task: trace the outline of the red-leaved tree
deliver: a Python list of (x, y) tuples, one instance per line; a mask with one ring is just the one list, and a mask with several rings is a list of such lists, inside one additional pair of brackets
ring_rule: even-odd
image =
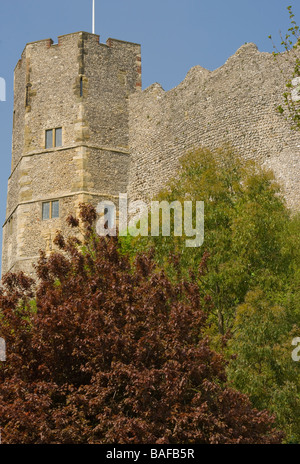
[[(260, 412), (253, 409), (247, 397), (227, 386), (223, 358), (210, 349), (209, 340), (202, 335), (206, 322), (206, 312), (201, 308), (197, 286), (183, 281), (174, 285), (156, 266), (150, 255), (139, 255), (133, 269), (126, 257), (119, 253), (117, 239), (113, 237), (99, 238), (94, 235), (95, 210), (89, 206), (81, 206), (81, 217), (85, 238), (81, 244), (77, 238), (66, 239), (59, 233), (55, 243), (61, 250), (46, 258), (43, 254), (37, 267), (38, 283), (22, 274), (9, 274), (4, 277), (0, 298), (0, 334), (7, 342), (7, 361), (0, 364), (0, 422), (3, 443), (119, 443), (188, 444), (203, 443), (279, 443), (283, 435), (274, 429), (273, 419), (266, 411)], [(80, 222), (70, 217), (69, 224), (76, 228)]]

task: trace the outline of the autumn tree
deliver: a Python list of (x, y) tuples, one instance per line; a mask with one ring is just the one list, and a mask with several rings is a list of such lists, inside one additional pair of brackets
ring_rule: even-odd
[[(224, 358), (210, 349), (208, 337), (204, 336), (208, 309), (201, 307), (198, 285), (181, 278), (176, 284), (169, 279), (164, 271), (158, 269), (151, 254), (139, 254), (132, 267), (127, 257), (119, 253), (117, 237), (98, 238), (92, 229), (96, 214), (92, 207), (82, 207), (83, 239), (73, 238), (66, 239), (59, 233), (56, 239), (58, 250), (48, 258), (42, 254), (36, 270), (38, 278), (36, 283), (22, 274), (9, 274), (4, 277), (0, 297), (0, 334), (7, 342), (7, 362), (0, 364), (0, 423), (3, 443), (167, 443), (171, 444), (214, 443), (279, 443), (283, 435), (274, 429), (273, 419), (267, 412), (254, 410), (246, 396), (228, 387), (226, 379)], [(80, 221), (69, 217), (69, 223), (77, 229)]]

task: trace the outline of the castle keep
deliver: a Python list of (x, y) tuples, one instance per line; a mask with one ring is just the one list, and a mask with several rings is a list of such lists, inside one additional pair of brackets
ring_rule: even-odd
[(27, 44), (15, 70), (12, 163), (12, 169), (8, 184), (7, 210), (3, 233), (2, 272), (22, 270), (30, 272), (41, 248), (50, 253), (57, 228), (64, 230), (66, 216), (77, 213), (79, 202), (90, 202), (96, 205), (102, 200), (115, 200), (120, 193), (128, 192), (130, 199), (146, 199), (155, 194), (175, 172), (181, 155), (194, 147), (205, 146), (213, 148), (229, 142), (242, 157), (255, 159), (273, 170), (284, 189), (288, 205), (294, 209), (300, 209), (300, 189), (299, 185), (300, 149), (299, 132), (291, 131), (289, 124), (274, 110), (282, 101), (286, 76), (291, 75), (292, 67), (283, 55), (275, 62), (272, 54), (259, 52), (254, 44), (243, 45), (222, 67), (212, 72), (198, 66), (190, 70), (185, 80), (174, 89), (165, 92), (158, 83), (141, 92), (141, 45), (110, 39), (105, 44), (99, 43), (99, 36), (83, 32), (58, 37), (57, 45), (49, 39)]
[(80, 202), (92, 202), (95, 206), (102, 199), (112, 200), (127, 189), (129, 158), (129, 122), (128, 99), (130, 94), (141, 89), (141, 56), (140, 45), (109, 39), (106, 44), (100, 44), (98, 35), (80, 32), (59, 37), (57, 45), (49, 39), (27, 44), (15, 70), (12, 163), (12, 171), (8, 182), (7, 215), (3, 233), (2, 273), (21, 269), (30, 272), (32, 263), (38, 258), (40, 248), (50, 252), (57, 228), (64, 230), (66, 217), (71, 213), (75, 215)]

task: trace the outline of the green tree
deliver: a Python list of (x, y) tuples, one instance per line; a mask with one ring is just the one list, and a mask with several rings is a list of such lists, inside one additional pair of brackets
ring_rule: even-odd
[[(160, 195), (159, 200), (205, 200), (205, 237), (203, 246), (199, 248), (185, 248), (185, 237), (154, 237), (122, 240), (122, 248), (134, 256), (136, 249), (152, 248), (159, 265), (176, 281), (186, 278), (198, 283), (203, 306), (207, 310), (209, 326), (208, 330), (216, 348), (224, 353), (229, 361), (229, 376), (235, 387), (248, 395), (258, 409), (267, 408), (276, 413), (278, 425), (286, 431), (288, 441), (299, 441), (299, 366), (291, 358), (293, 338), (300, 336), (300, 214), (291, 214), (287, 207), (272, 174), (251, 162), (244, 162), (231, 150), (227, 148), (213, 152), (201, 149), (193, 152), (182, 159), (178, 175)], [(218, 331), (222, 336), (214, 336)]]
[(123, 250), (133, 255), (137, 249), (153, 248), (157, 261), (174, 278), (179, 278), (183, 275), (197, 280), (205, 298), (209, 297), (211, 306), (210, 315), (211, 333), (217, 332), (223, 335), (232, 327), (237, 306), (242, 303), (247, 292), (259, 284), (271, 295), (284, 287), (291, 272), (291, 248), (287, 245), (285, 232), (290, 221), (290, 216), (279, 188), (271, 172), (265, 170), (249, 161), (243, 161), (228, 147), (213, 152), (206, 149), (195, 150), (182, 159), (178, 175), (160, 195), (157, 199), (171, 202), (177, 200), (183, 204), (184, 200), (205, 201), (205, 235), (203, 247), (195, 248), (185, 247), (186, 236), (178, 237), (150, 237), (121, 240)]
[(278, 426), (282, 427), (287, 435), (287, 441), (300, 443), (300, 364), (293, 361), (291, 357), (292, 347), (291, 343), (294, 337), (299, 336), (300, 317), (293, 314), (292, 325), (288, 309), (282, 306), (270, 304), (261, 290), (249, 292), (244, 303), (238, 307), (233, 329), (234, 336), (229, 342), (229, 347), (235, 355), (229, 365), (228, 374), (235, 387), (249, 395), (254, 405), (259, 409), (266, 408), (276, 414)]
[[(274, 53), (273, 54), (278, 64), (281, 68), (281, 72), (286, 73), (280, 63), (283, 58), (290, 66), (291, 64), (293, 70), (291, 75), (286, 76), (286, 90), (283, 95), (284, 101), (284, 106), (279, 105), (277, 109), (280, 114), (284, 115), (287, 120), (290, 120), (292, 129), (300, 130), (300, 36), (299, 27), (294, 19), (295, 17), (292, 10), (292, 6), (287, 7), (291, 23), (290, 27), (285, 35), (280, 34), (281, 40), (281, 45), (286, 52), (283, 56), (273, 42)], [(272, 36), (268, 37), (272, 40)]]

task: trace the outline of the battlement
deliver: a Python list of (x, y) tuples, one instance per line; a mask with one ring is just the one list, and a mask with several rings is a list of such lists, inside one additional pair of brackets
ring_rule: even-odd
[(24, 53), (28, 47), (40, 48), (41, 49), (57, 47), (67, 46), (72, 43), (73, 40), (77, 40), (80, 38), (82, 38), (88, 42), (95, 43), (95, 42), (101, 46), (112, 48), (119, 48), (130, 47), (136, 49), (136, 48), (140, 49), (140, 44), (113, 38), (108, 38), (105, 43), (100, 43), (100, 35), (94, 34), (88, 32), (82, 31), (71, 33), (58, 36), (57, 43), (52, 38), (42, 39), (38, 41), (28, 42), (24, 48), (19, 61), (23, 59)]

